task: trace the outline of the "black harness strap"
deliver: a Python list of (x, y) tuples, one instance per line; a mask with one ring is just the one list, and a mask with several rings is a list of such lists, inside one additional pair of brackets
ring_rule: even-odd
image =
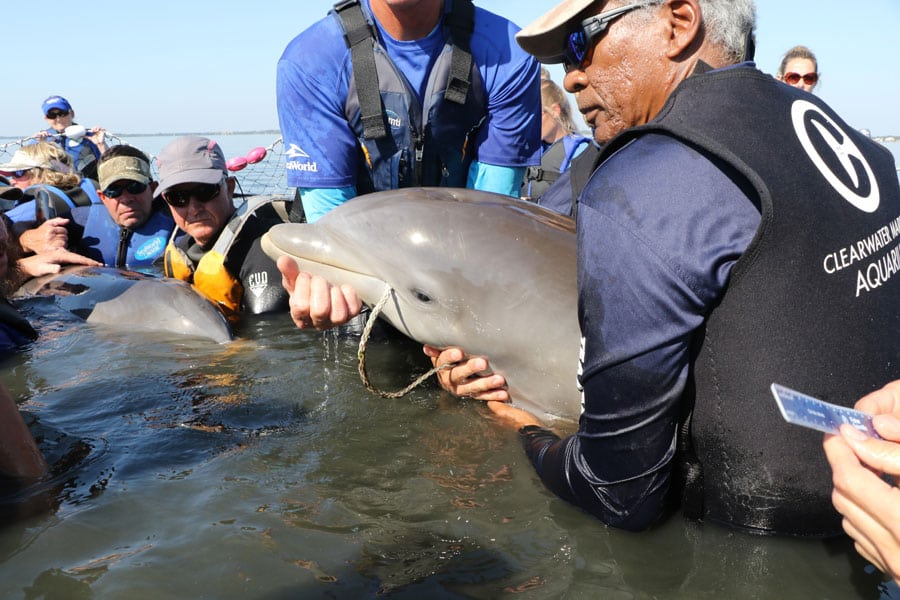
[(587, 183), (593, 173), (599, 165), (600, 159), (601, 148), (591, 142), (588, 146), (579, 156), (572, 160), (570, 168), (570, 180), (572, 191), (572, 200), (569, 214), (575, 219), (577, 216), (577, 200)]
[(346, 44), (350, 48), (354, 79), (360, 107), (364, 139), (379, 139), (387, 135), (375, 61), (374, 48), (375, 33), (367, 21), (358, 0), (345, 0), (335, 5), (334, 9), (342, 24)]
[(471, 53), (470, 41), (474, 30), (474, 19), (475, 7), (470, 0), (453, 0), (451, 11), (446, 18), (446, 22), (452, 47), (451, 63), (448, 81), (444, 96), (445, 100), (464, 106), (471, 82), (471, 69), (473, 60)]

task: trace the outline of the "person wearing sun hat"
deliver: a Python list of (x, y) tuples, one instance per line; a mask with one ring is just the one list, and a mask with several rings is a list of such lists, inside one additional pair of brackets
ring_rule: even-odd
[(75, 111), (67, 99), (58, 95), (51, 95), (44, 100), (41, 107), (42, 113), (48, 124), (47, 128), (36, 133), (34, 137), (39, 140), (44, 139), (60, 146), (71, 156), (76, 170), (81, 174), (92, 179), (96, 179), (96, 163), (103, 151), (107, 149), (105, 141), (105, 129), (101, 127), (94, 127), (87, 129), (77, 128), (81, 137), (67, 136), (67, 128), (78, 124), (74, 123)]
[(23, 196), (17, 205), (7, 210), (5, 216), (13, 222), (12, 231), (26, 254), (33, 253), (38, 254), (59, 248), (63, 248), (76, 239), (78, 228), (69, 219), (71, 209), (77, 206), (87, 206), (100, 201), (94, 183), (74, 171), (71, 158), (61, 147), (46, 141), (38, 141), (21, 147), (10, 162), (0, 166), (0, 170), (15, 169), (7, 171), (12, 182), (23, 191)]
[(60, 172), (64, 172), (68, 169), (62, 164), (54, 165), (49, 161), (29, 150), (20, 149), (16, 150), (8, 162), (0, 164), (0, 175), (4, 176), (8, 183), (11, 181), (13, 185), (23, 190), (30, 185), (30, 177), (25, 177), (34, 173), (31, 169), (42, 169), (55, 170)]
[(165, 250), (164, 272), (168, 276), (187, 281), (219, 307), (230, 321), (237, 321), (243, 311), (255, 314), (287, 309), (287, 294), (280, 284), (281, 276), (274, 262), (262, 251), (259, 238), (273, 225), (284, 221), (271, 203), (271, 197), (258, 196), (245, 199), (236, 207), (233, 199), (236, 179), (228, 175), (225, 157), (219, 145), (209, 138), (197, 136), (182, 136), (169, 143), (158, 155), (159, 183), (153, 197), (164, 199), (169, 206), (177, 226)]
[[(843, 405), (896, 377), (896, 358), (900, 353), (900, 289), (896, 243), (888, 241), (900, 215), (900, 190), (892, 155), (847, 124), (817, 97), (778, 82), (751, 63), (756, 8), (751, 0), (654, 0), (633, 3), (573, 0), (561, 3), (518, 33), (518, 44), (544, 62), (565, 64), (564, 81), (602, 148), (590, 168), (594, 171), (577, 197), (578, 302), (582, 339), (579, 382), (584, 395), (578, 433), (561, 438), (534, 416), (505, 402), (488, 402), (491, 412), (520, 431), (527, 455), (547, 488), (613, 527), (646, 530), (678, 505), (685, 516), (746, 531), (804, 536), (841, 535), (841, 517), (832, 507), (829, 469), (821, 451), (822, 435), (784, 423), (771, 397), (773, 380)], [(486, 400), (508, 400), (501, 376), (478, 376), (489, 364), (471, 357), (439, 375), (442, 385), (455, 394)], [(438, 366), (466, 358), (460, 348), (432, 354)]]

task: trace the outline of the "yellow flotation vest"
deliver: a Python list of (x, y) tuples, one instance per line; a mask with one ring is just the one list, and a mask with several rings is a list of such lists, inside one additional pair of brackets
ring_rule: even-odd
[(244, 225), (257, 209), (273, 200), (273, 196), (255, 196), (243, 201), (217, 239), (213, 247), (205, 253), (196, 266), (184, 250), (174, 243), (179, 230), (176, 226), (166, 248), (164, 262), (165, 275), (192, 283), (195, 289), (219, 307), (228, 320), (232, 322), (238, 320), (244, 291), (241, 282), (227, 270), (224, 264), (229, 252)]

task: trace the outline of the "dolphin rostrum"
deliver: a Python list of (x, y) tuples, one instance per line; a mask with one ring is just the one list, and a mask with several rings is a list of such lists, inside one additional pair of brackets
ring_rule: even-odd
[(91, 323), (145, 330), (161, 331), (206, 338), (218, 343), (233, 340), (232, 331), (222, 312), (186, 282), (175, 279), (155, 277), (135, 272), (105, 267), (72, 266), (65, 268), (59, 273), (29, 280), (13, 294), (16, 299), (37, 296), (51, 296), (58, 306)]
[(580, 338), (576, 302), (576, 245), (573, 220), (530, 203), (495, 194), (464, 189), (440, 188), (410, 188), (367, 194), (337, 207), (313, 224), (278, 224), (262, 238), (262, 248), (272, 258), (289, 255), (301, 269), (322, 276), (334, 284), (351, 284), (365, 303), (374, 307), (389, 288), (391, 294), (381, 316), (412, 339), (438, 347), (459, 346), (469, 354), (487, 356), (493, 369), (506, 377), (512, 402), (543, 419), (576, 420), (582, 409), (576, 379)]

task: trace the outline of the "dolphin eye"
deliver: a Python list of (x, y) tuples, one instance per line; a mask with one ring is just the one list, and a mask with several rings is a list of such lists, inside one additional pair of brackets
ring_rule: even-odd
[(413, 296), (419, 301), (423, 303), (430, 303), (432, 300), (430, 296), (424, 292), (416, 289), (417, 290), (412, 290)]

